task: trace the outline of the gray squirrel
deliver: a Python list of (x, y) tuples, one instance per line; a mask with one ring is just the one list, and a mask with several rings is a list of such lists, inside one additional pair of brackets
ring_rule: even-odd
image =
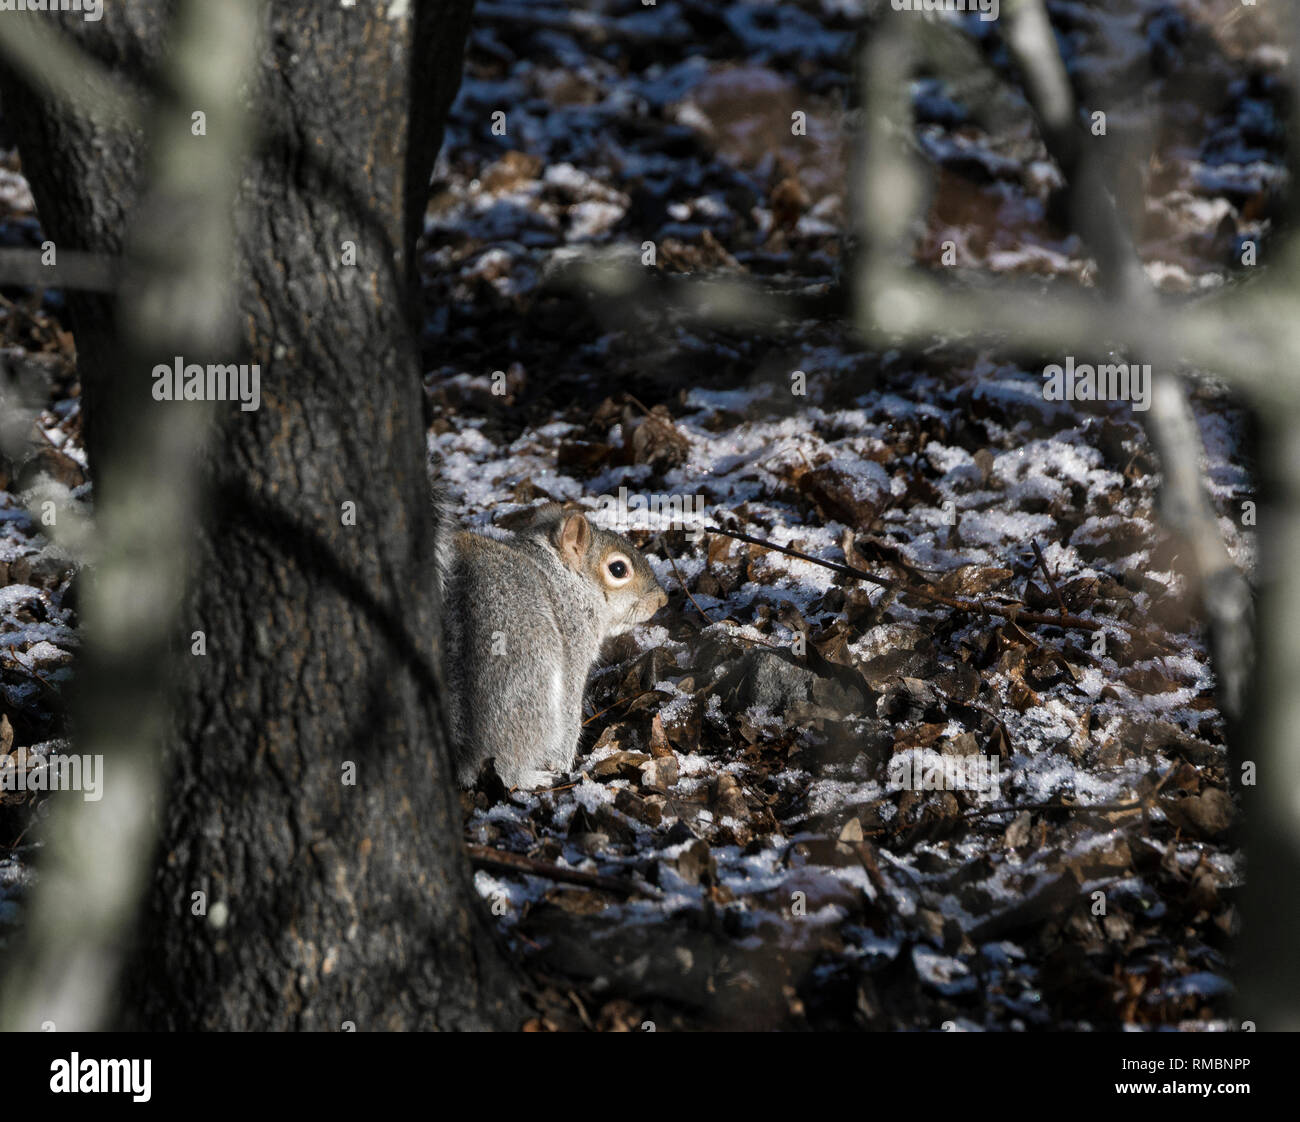
[(448, 689), (453, 759), (460, 784), (471, 786), (488, 758), (507, 787), (539, 787), (545, 771), (569, 771), (575, 759), (582, 725), (582, 703), (587, 677), (604, 641), (650, 619), (668, 601), (650, 566), (626, 536), (593, 527), (584, 513), (553, 503), (537, 508), (523, 526), (500, 537), (460, 530), (437, 495), (439, 541), (437, 567), (442, 603), (445, 678)]

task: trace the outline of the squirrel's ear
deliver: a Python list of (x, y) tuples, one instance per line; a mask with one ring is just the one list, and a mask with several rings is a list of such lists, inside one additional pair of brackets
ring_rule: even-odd
[(572, 568), (579, 569), (589, 549), (592, 539), (592, 530), (585, 514), (575, 512), (568, 515), (558, 526), (555, 536), (555, 545), (563, 561)]

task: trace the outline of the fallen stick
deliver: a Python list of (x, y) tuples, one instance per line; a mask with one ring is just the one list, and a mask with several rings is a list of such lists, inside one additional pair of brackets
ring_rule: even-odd
[[(713, 620), (706, 612), (696, 599), (688, 587), (675, 560), (669, 551), (661, 535), (658, 540), (660, 549), (664, 556), (668, 559), (681, 588), (708, 625), (727, 621), (726, 616), (721, 620)], [(755, 643), (773, 649), (778, 649), (779, 644), (768, 642), (755, 636), (735, 635), (739, 640)]]
[(1017, 814), (1027, 811), (1064, 811), (1072, 813), (1116, 813), (1142, 810), (1146, 806), (1150, 805), (1149, 800), (1136, 799), (1127, 801), (1092, 804), (1069, 804), (1045, 802), (1008, 805), (984, 808), (978, 807), (967, 810), (956, 816), (963, 819), (995, 816), (1005, 814)]
[(1063, 618), (1068, 614), (1063, 600), (1046, 562), (1042, 551), (1036, 539), (1031, 539), (1031, 544), (1038, 563), (1057, 602), (1060, 610), (1060, 614)]
[(860, 580), (893, 590), (900, 594), (913, 596), (974, 615), (992, 615), (1007, 619), (1015, 623), (1047, 626), (1096, 632), (1104, 629), (1105, 623), (1066, 614), (1056, 616), (1021, 609), (1017, 606), (1012, 606), (966, 601), (936, 593), (902, 582), (882, 577), (848, 565), (823, 560), (794, 549), (739, 532), (726, 530), (715, 526), (707, 526), (706, 531), (723, 535), (784, 554)]
[(635, 895), (654, 897), (659, 895), (655, 890), (620, 879), (567, 868), (525, 856), (484, 846), (467, 844), (466, 848), (472, 865), (479, 868), (504, 872), (523, 873), (579, 886), (613, 892), (624, 896)]

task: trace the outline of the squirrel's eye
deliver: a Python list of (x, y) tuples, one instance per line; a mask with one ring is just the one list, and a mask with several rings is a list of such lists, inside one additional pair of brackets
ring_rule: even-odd
[(610, 583), (614, 585), (621, 585), (627, 583), (632, 578), (632, 566), (629, 558), (622, 554), (616, 553), (606, 559), (606, 570)]

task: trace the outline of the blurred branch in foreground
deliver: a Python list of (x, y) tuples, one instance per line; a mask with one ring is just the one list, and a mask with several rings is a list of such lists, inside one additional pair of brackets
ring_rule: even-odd
[[(915, 21), (891, 21), (870, 39), (865, 60), (867, 144), (858, 177), (866, 226), (857, 297), (860, 324), (870, 336), (925, 346), (939, 335), (1014, 340), (1022, 346), (1087, 353), (1106, 347), (1128, 350), (1157, 366), (1149, 430), (1163, 461), (1163, 513), (1190, 538), (1215, 636), (1215, 666), (1238, 757), (1251, 744), (1257, 754), (1239, 787), (1249, 835), (1250, 874), (1247, 883), (1239, 1015), (1263, 1029), (1300, 1028), (1300, 966), (1292, 952), (1300, 934), (1295, 885), (1300, 884), (1300, 754), (1293, 749), (1300, 711), (1300, 569), (1294, 562), (1300, 547), (1300, 386), (1286, 373), (1300, 344), (1300, 324), (1290, 312), (1300, 294), (1300, 271), (1295, 242), (1283, 246), (1275, 269), (1263, 281), (1179, 307), (1165, 307), (1157, 298), (1086, 144), (1042, 0), (1018, 0), (1004, 4), (1010, 50), (1022, 71), (1049, 150), (1070, 182), (1074, 220), (1102, 266), (1103, 299), (1086, 292), (1035, 293), (1003, 287), (980, 291), (940, 283), (907, 266), (920, 178), (902, 138), (910, 131), (909, 77), (920, 28)], [(1252, 674), (1248, 630), (1251, 618), (1248, 587), (1228, 558), (1201, 480), (1199, 430), (1172, 369), (1179, 361), (1219, 373), (1258, 408), (1263, 428), (1263, 484), (1274, 499), (1259, 520), (1264, 530), (1258, 670)], [(1242, 731), (1242, 717), (1255, 725), (1253, 738)]]
[[(149, 179), (127, 240), (115, 389), (136, 406), (117, 410), (111, 454), (96, 465), (98, 539), (85, 601), (86, 648), (80, 673), (79, 751), (104, 760), (104, 798), (85, 802), (72, 792), (55, 800), (24, 945), (7, 959), (0, 1013), (4, 1029), (33, 1029), (50, 1021), (59, 1030), (95, 1029), (107, 1015), (155, 844), (154, 804), (162, 788), (161, 743), (171, 721), (170, 672), (196, 514), (197, 466), (208, 426), (208, 406), (189, 402), (166, 411), (139, 404), (131, 386), (148, 386), (147, 373), (160, 356), (219, 354), (235, 345), (234, 325), (227, 293), (232, 274), (234, 201), (251, 133), (243, 100), (261, 26), (261, 0), (182, 0), (174, 11), (173, 40), (165, 77), (173, 96), (152, 110)], [(8, 49), (22, 53), (24, 41), (41, 49), (27, 63), (75, 56), (75, 47), (51, 48), (45, 32), (29, 40), (11, 36)], [(202, 144), (191, 144), (191, 108), (203, 104), (215, 126)], [(79, 99), (75, 109), (92, 113)]]
[(116, 289), (120, 272), (120, 264), (112, 259), (96, 254), (75, 250), (59, 250), (56, 263), (46, 264), (42, 250), (0, 249), (0, 284), (37, 288), (70, 288), (91, 291), (109, 292)]
[(139, 128), (145, 109), (138, 96), (117, 77), (58, 30), (57, 24), (41, 18), (8, 18), (0, 21), (0, 56), (23, 80), (49, 97), (62, 102), (96, 123), (106, 127)]
[[(1162, 463), (1162, 514), (1167, 524), (1190, 543), (1194, 572), (1209, 624), (1220, 699), (1225, 713), (1235, 722), (1243, 715), (1253, 661), (1252, 605), (1249, 587), (1228, 554), (1198, 466), (1204, 449), (1180, 380), (1170, 372), (1177, 362), (1176, 349), (1157, 337), (1154, 348), (1138, 358), (1153, 365), (1152, 405), (1144, 422)], [(1084, 130), (1042, 0), (1016, 0), (1005, 5), (1006, 43), (1022, 74), (1049, 154), (1054, 157), (1064, 176), (1074, 224), (1100, 263), (1100, 285), (1108, 300), (1106, 315), (1114, 308), (1128, 308), (1144, 316), (1159, 316), (1159, 305), (1125, 221), (1106, 186), (1089, 134)]]

